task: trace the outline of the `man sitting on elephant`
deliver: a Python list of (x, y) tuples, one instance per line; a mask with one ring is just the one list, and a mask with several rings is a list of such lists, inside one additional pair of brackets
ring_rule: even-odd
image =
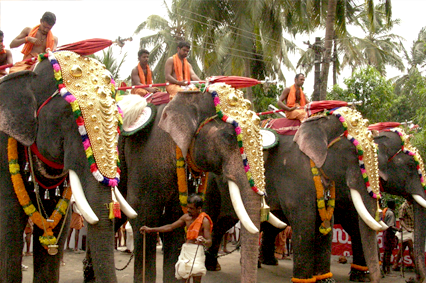
[(191, 80), (194, 81), (200, 81), (199, 77), (194, 72), (191, 64), (187, 61), (187, 57), (189, 53), (190, 49), (190, 44), (185, 41), (179, 41), (177, 49), (177, 53), (171, 57), (168, 58), (165, 64), (165, 77), (166, 81), (170, 83), (166, 88), (166, 89), (169, 94), (171, 99), (180, 91), (182, 90), (182, 86), (188, 86)]
[[(3, 31), (0, 30), (0, 66), (11, 64), (13, 63), (13, 60), (11, 51), (6, 49), (3, 43), (4, 35)], [(7, 75), (7, 73), (6, 69), (0, 69), (0, 78), (6, 75)]]
[[(303, 86), (305, 79), (304, 74), (300, 73), (295, 76), (295, 84), (290, 87), (284, 89), (278, 101), (278, 107), (285, 110), (286, 116), (287, 119), (303, 121), (306, 117), (306, 112), (304, 109), (304, 107), (308, 102), (305, 96), (301, 87)], [(283, 104), (285, 100), (286, 104)]]
[[(46, 52), (46, 49), (50, 49), (52, 51), (56, 50), (58, 42), (58, 38), (52, 34), (51, 29), (55, 25), (56, 21), (56, 16), (51, 12), (45, 12), (40, 20), (40, 24), (32, 28), (28, 27), (24, 28), (21, 32), (10, 44), (10, 48), (15, 48), (20, 46), (25, 43), (25, 44), (21, 52), (24, 54), (23, 60), (35, 57), (40, 53)], [(35, 61), (26, 62), (22, 61), (17, 63), (10, 69), (9, 73), (25, 70), (31, 70), (33, 65)]]
[[(152, 77), (152, 73), (148, 64), (149, 55), (149, 51), (145, 49), (141, 49), (138, 53), (138, 58), (139, 62), (137, 66), (133, 68), (131, 74), (132, 86), (141, 85), (152, 84), (153, 82)], [(132, 89), (131, 94), (137, 94), (143, 96), (147, 95), (149, 93), (156, 93), (160, 89), (151, 87), (145, 87), (143, 88), (138, 88)]]
[(187, 206), (188, 212), (173, 223), (158, 227), (151, 228), (146, 226), (140, 228), (140, 233), (162, 232), (160, 233), (169, 232), (180, 227), (186, 226), (187, 232), (187, 241), (183, 244), (180, 256), (175, 266), (175, 275), (177, 279), (182, 279), (182, 282), (186, 282), (191, 277), (193, 277), (193, 282), (201, 282), (201, 277), (206, 274), (204, 247), (199, 252), (199, 246), (202, 245), (207, 248), (211, 246), (212, 242), (211, 234), (213, 226), (212, 221), (208, 215), (201, 211), (203, 204), (202, 198), (199, 195), (193, 194), (188, 197)]

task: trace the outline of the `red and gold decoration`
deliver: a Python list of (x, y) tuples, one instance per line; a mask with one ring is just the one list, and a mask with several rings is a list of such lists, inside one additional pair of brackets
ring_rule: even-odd
[(26, 190), (20, 171), (20, 167), (18, 161), (17, 141), (13, 138), (9, 136), (8, 143), (8, 154), (9, 172), (10, 172), (14, 190), (18, 198), (18, 200), (24, 211), (40, 229), (44, 230), (44, 234), (38, 238), (40, 242), (49, 252), (49, 254), (56, 254), (57, 250), (56, 244), (58, 239), (53, 234), (53, 230), (60, 221), (63, 215), (65, 215), (67, 210), (72, 193), (71, 187), (64, 188), (63, 198), (58, 202), (54, 211), (48, 219), (44, 218), (31, 201), (27, 191)]

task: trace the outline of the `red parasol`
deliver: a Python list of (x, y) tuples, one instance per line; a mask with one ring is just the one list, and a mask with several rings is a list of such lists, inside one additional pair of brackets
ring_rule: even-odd
[(232, 86), (232, 87), (236, 89), (250, 87), (254, 86), (258, 84), (261, 84), (262, 82), (252, 78), (237, 76), (213, 76), (206, 79), (210, 83), (225, 83)]
[(326, 100), (322, 101), (314, 101), (309, 103), (305, 106), (305, 110), (308, 112), (308, 116), (310, 116), (316, 113), (327, 109), (331, 109), (339, 107), (348, 106), (348, 102), (341, 101), (335, 100)]
[(368, 127), (369, 130), (383, 131), (384, 130), (401, 126), (401, 124), (397, 122), (381, 122), (379, 123), (373, 124)]
[(114, 43), (113, 41), (106, 39), (96, 38), (92, 38), (94, 39), (89, 39), (77, 42), (64, 45), (57, 48), (57, 51), (65, 51), (65, 50), (74, 52), (84, 56), (93, 54), (110, 46)]

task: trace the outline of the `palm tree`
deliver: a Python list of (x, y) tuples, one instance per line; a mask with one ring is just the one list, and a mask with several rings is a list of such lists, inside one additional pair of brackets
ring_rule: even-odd
[[(182, 5), (182, 1), (173, 0), (170, 10), (165, 1), (164, 1), (170, 21), (157, 15), (152, 15), (148, 17), (146, 21), (142, 22), (137, 28), (134, 33), (137, 34), (146, 28), (157, 32), (155, 34), (143, 37), (140, 40), (140, 48), (148, 49), (148, 46), (153, 46), (150, 52), (150, 56), (149, 60), (151, 65), (156, 65), (153, 69), (153, 79), (157, 82), (165, 82), (164, 68), (166, 60), (176, 53), (178, 42), (183, 40), (190, 41), (188, 36), (187, 27), (187, 21), (179, 10)], [(202, 73), (196, 59), (198, 55), (198, 50), (192, 44), (191, 52), (192, 56), (188, 57), (188, 60), (191, 64), (195, 72), (199, 75)]]
[(120, 79), (119, 75), (120, 69), (122, 65), (125, 61), (126, 56), (127, 58), (127, 53), (125, 53), (120, 61), (118, 61), (116, 57), (113, 54), (112, 48), (110, 45), (106, 51), (102, 49), (102, 56), (96, 55), (95, 54), (87, 56), (93, 58), (104, 64), (106, 68), (112, 75), (115, 80), (119, 80)]

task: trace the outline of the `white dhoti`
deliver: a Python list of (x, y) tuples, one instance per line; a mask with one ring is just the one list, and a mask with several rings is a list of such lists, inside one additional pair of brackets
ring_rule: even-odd
[(203, 276), (206, 274), (205, 259), (204, 247), (202, 245), (198, 245), (189, 243), (182, 244), (181, 252), (179, 256), (178, 260), (175, 266), (175, 277), (178, 279), (186, 279), (190, 276)]
[[(402, 234), (402, 238), (404, 242), (408, 241), (410, 240), (414, 242), (414, 236), (413, 232), (409, 232), (405, 230), (403, 230)], [(401, 232), (398, 231), (395, 235), (398, 239), (399, 242), (401, 242)]]

